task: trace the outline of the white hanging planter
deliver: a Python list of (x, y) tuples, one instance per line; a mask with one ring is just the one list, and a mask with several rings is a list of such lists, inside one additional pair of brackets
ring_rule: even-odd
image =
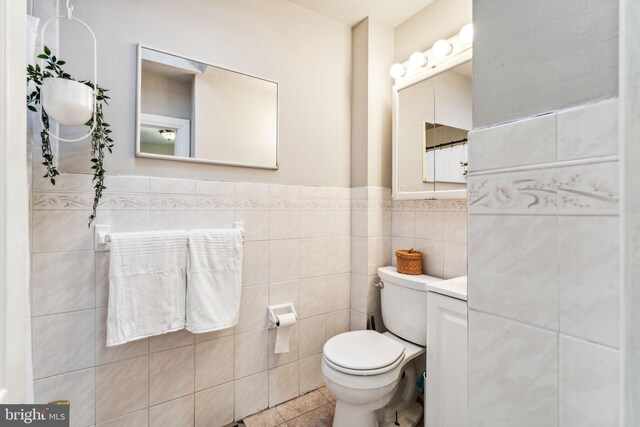
[[(83, 83), (72, 80), (55, 77), (43, 79), (40, 96), (41, 110), (61, 125), (77, 126), (85, 124), (92, 119), (92, 127), (85, 135), (74, 139), (65, 139), (45, 128), (41, 114), (38, 114), (41, 123), (49, 135), (61, 141), (70, 142), (75, 142), (83, 140), (90, 136), (95, 129), (96, 125), (97, 91)], [(72, 16), (73, 8), (67, 0), (67, 14), (53, 17), (44, 24), (41, 31), (41, 35), (43, 46), (45, 31), (49, 23), (66, 18), (70, 21), (74, 21), (85, 27), (89, 32), (93, 40), (94, 66), (93, 86), (97, 88), (97, 43), (95, 35), (89, 26), (84, 22)], [(45, 68), (42, 60), (40, 65)]]
[(42, 107), (49, 116), (61, 125), (77, 126), (86, 124), (92, 117), (94, 113), (94, 93), (93, 89), (85, 84), (72, 80), (60, 78), (47, 78), (43, 80), (40, 94)]

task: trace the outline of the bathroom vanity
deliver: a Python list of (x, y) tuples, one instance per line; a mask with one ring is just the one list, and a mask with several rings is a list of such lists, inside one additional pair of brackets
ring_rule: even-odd
[(464, 283), (464, 292), (451, 292), (446, 294), (430, 291), (428, 297), (426, 386), (425, 391), (425, 425), (432, 427), (462, 427), (467, 426), (467, 405), (468, 395), (467, 354), (468, 331), (467, 325), (466, 277), (440, 282), (443, 286), (448, 282), (455, 282)]

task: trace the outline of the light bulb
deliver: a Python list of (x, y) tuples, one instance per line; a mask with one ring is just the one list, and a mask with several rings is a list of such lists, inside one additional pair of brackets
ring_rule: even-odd
[(473, 23), (469, 23), (465, 25), (464, 25), (460, 31), (459, 33), (459, 37), (460, 41), (464, 44), (470, 44), (473, 42), (474, 32), (473, 27)]
[(436, 41), (432, 48), (432, 51), (435, 57), (439, 58), (443, 58), (450, 54), (451, 53), (453, 48), (451, 44), (446, 40), (440, 40)]
[(171, 129), (162, 129), (158, 131), (165, 139), (171, 142), (175, 141), (176, 135), (176, 131)]
[(428, 61), (428, 60), (423, 53), (419, 52), (415, 52), (410, 56), (409, 60), (409, 64), (411, 68), (418, 69), (426, 65)]
[(404, 76), (406, 72), (404, 65), (397, 63), (392, 65), (389, 72), (392, 78), (396, 79)]

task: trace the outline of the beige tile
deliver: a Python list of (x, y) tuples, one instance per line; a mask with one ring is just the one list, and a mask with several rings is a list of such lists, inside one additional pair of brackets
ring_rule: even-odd
[(326, 274), (348, 273), (351, 269), (351, 238), (348, 236), (340, 236), (336, 237), (329, 237), (326, 239), (327, 261)]
[(392, 236), (397, 237), (407, 237), (409, 238), (414, 237), (415, 231), (415, 212), (411, 211), (393, 211), (392, 216)]
[(244, 243), (243, 254), (243, 265), (242, 282), (243, 286), (249, 286), (269, 283), (269, 241), (249, 241)]
[(76, 252), (62, 252), (33, 254), (32, 259), (32, 315), (37, 316), (93, 308), (95, 301), (95, 259), (93, 251), (80, 251)]
[(241, 295), (240, 312), (239, 321), (235, 328), (236, 332), (239, 333), (251, 330), (266, 328), (268, 325), (269, 285), (261, 285), (257, 286), (247, 287), (243, 288)]
[(151, 405), (171, 400), (194, 392), (194, 346), (190, 345), (155, 353), (151, 353), (149, 363), (149, 401)]
[(107, 307), (108, 303), (109, 283), (109, 252), (95, 252), (95, 307)]
[(234, 196), (235, 190), (235, 182), (214, 181), (198, 180), (196, 182), (196, 194), (208, 194), (230, 196)]
[(326, 265), (327, 261), (326, 250), (326, 240), (323, 236), (318, 238), (308, 238), (300, 240), (300, 277), (315, 277), (327, 274), (326, 273)]
[(135, 210), (111, 210), (99, 209), (96, 224), (107, 224), (111, 225), (111, 232), (125, 232), (148, 231), (149, 217), (147, 209)]
[(93, 228), (87, 227), (88, 222), (88, 218), (91, 212), (88, 210), (34, 210), (32, 213), (32, 253), (47, 252), (89, 250), (93, 249)]
[(95, 318), (94, 309), (81, 311), (37, 317), (32, 319), (33, 365), (35, 379), (41, 378), (94, 366), (95, 362)]
[(195, 348), (195, 389), (198, 391), (234, 380), (234, 336), (228, 336), (198, 343)]
[(223, 426), (228, 423), (231, 423), (234, 419), (234, 382), (225, 384), (202, 391), (195, 394), (195, 427), (210, 427)]
[(243, 421), (246, 427), (273, 427), (286, 426), (284, 420), (275, 408), (271, 408), (256, 414), (244, 419)]
[(336, 398), (330, 390), (325, 386), (324, 386), (319, 389), (320, 391), (330, 402), (335, 404), (336, 400)]
[(239, 380), (235, 381), (235, 419), (240, 420), (249, 415), (254, 414), (268, 407), (268, 372), (265, 371), (258, 374), (243, 378)]
[(149, 350), (149, 346), (148, 339), (143, 339), (111, 347), (106, 347), (107, 311), (105, 307), (96, 308), (96, 341), (95, 345), (96, 353), (96, 365), (105, 364), (140, 356), (148, 354)]
[(467, 211), (464, 212), (448, 212), (444, 217), (444, 240), (451, 242), (467, 243)]
[(235, 335), (235, 367), (234, 365), (236, 379), (242, 378), (253, 374), (267, 370), (269, 361), (268, 354), (269, 345), (268, 342), (268, 334), (267, 329), (261, 329)]
[(299, 276), (300, 248), (300, 244), (299, 240), (292, 239), (288, 240), (274, 240), (270, 241), (270, 254), (269, 258), (270, 266), (269, 272), (270, 276), (270, 282), (281, 282), (293, 280), (297, 280)]
[(440, 240), (444, 240), (444, 213), (440, 211), (416, 211), (415, 215), (415, 238), (419, 239)]
[(299, 325), (300, 357), (305, 357), (316, 354), (321, 353), (325, 340), (325, 314), (305, 319), (301, 319), (298, 324)]
[(83, 427), (95, 423), (95, 371), (93, 367), (89, 369), (82, 370), (38, 380), (34, 382), (35, 403), (46, 403), (57, 400), (68, 400), (72, 403), (70, 409), (70, 413), (71, 427)]
[(299, 373), (298, 362), (294, 362), (289, 364), (285, 365), (269, 370), (269, 406), (273, 406), (298, 396)]
[(463, 276), (467, 274), (467, 244), (458, 242), (444, 241), (443, 258), (443, 278), (446, 279)]
[(275, 353), (275, 346), (277, 330), (276, 328), (269, 329), (269, 368), (271, 368), (293, 362), (299, 359), (299, 341), (298, 324), (291, 326), (289, 341), (289, 352), (283, 353)]
[(145, 407), (145, 409), (137, 412), (120, 417), (104, 422), (97, 424), (96, 427), (144, 427), (148, 426), (148, 411)]
[(148, 355), (136, 358), (100, 366), (96, 368), (96, 421), (100, 422), (109, 420), (147, 407), (149, 395), (148, 378), (148, 368), (149, 360)]
[(338, 311), (327, 313), (325, 317), (325, 340), (329, 339), (336, 335), (349, 331), (350, 323), (350, 310), (346, 309)]
[(195, 216), (195, 226), (198, 228), (209, 228), (213, 229), (222, 228), (228, 228), (232, 227), (235, 219), (235, 214), (233, 210), (218, 210), (214, 211), (208, 210), (206, 211), (196, 211)]
[(416, 239), (413, 246), (415, 250), (422, 252), (423, 256), (423, 274), (424, 274), (440, 278), (444, 277), (444, 245), (442, 241), (426, 240)]
[(156, 352), (193, 344), (195, 339), (193, 334), (186, 330), (180, 330), (178, 331), (172, 332), (165, 334), (152, 337), (149, 340), (150, 352)]
[(350, 331), (357, 330), (363, 330), (366, 328), (366, 324), (367, 318), (366, 314), (360, 312), (356, 310), (350, 310)]
[(149, 427), (193, 427), (195, 419), (194, 406), (194, 395), (190, 395), (185, 397), (154, 406), (149, 408)]
[(342, 273), (344, 274), (332, 275), (326, 276), (326, 305), (327, 311), (333, 311), (347, 309), (350, 307), (350, 273)]
[(195, 228), (195, 211), (191, 210), (149, 210), (149, 230), (175, 230), (184, 229), (189, 230)]
[(289, 303), (293, 303), (297, 310), (299, 307), (299, 281), (294, 281), (275, 283), (270, 284), (269, 289), (269, 305), (276, 305)]
[(248, 211), (235, 210), (235, 221), (240, 221), (244, 222), (245, 236), (245, 242), (261, 240), (269, 240), (269, 228), (270, 224), (269, 219), (269, 211), (246, 210)]
[(134, 176), (107, 175), (105, 178), (105, 187), (106, 185), (105, 193), (112, 193), (116, 192), (125, 193), (149, 193), (149, 183), (150, 179), (148, 177)]
[(298, 310), (298, 315), (302, 318), (306, 318), (325, 313), (327, 308), (326, 303), (326, 276), (320, 277), (300, 279), (300, 302)]
[(300, 234), (300, 211), (270, 211), (270, 239), (287, 239), (298, 238)]
[(299, 371), (300, 383), (299, 387), (300, 393), (306, 393), (316, 389), (324, 385), (323, 375), (322, 374), (321, 369), (322, 353), (299, 360)]
[(335, 406), (332, 404), (328, 404), (287, 422), (287, 427), (328, 427), (332, 425), (335, 411)]
[(160, 193), (183, 194), (195, 194), (196, 185), (194, 180), (182, 179), (160, 178), (151, 177), (149, 184), (149, 191), (152, 193)]
[(346, 236), (350, 235), (351, 217), (351, 212), (347, 210), (348, 211), (327, 211), (326, 216), (326, 236)]
[(328, 399), (318, 390), (316, 390), (311, 392), (277, 406), (276, 409), (287, 422), (299, 416), (314, 410), (330, 403)]
[(269, 184), (262, 183), (258, 183), (237, 182), (235, 185), (235, 197), (269, 197)]
[(304, 238), (317, 237), (325, 237), (327, 230), (327, 213), (324, 211), (302, 211), (300, 214), (300, 237)]
[(231, 327), (232, 328), (228, 328), (216, 331), (194, 334), (196, 343), (202, 342), (210, 340), (227, 336), (234, 335), (235, 328)]

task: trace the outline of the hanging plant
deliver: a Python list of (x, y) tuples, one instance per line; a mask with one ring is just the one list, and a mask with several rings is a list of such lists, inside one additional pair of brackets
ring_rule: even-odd
[[(113, 141), (110, 135), (112, 131), (109, 129), (110, 125), (104, 121), (103, 106), (108, 104), (109, 96), (105, 95), (108, 90), (96, 85), (90, 81), (78, 81), (96, 91), (96, 107), (95, 114), (84, 125), (94, 130), (91, 133), (91, 168), (93, 172), (94, 199), (92, 213), (89, 218), (89, 226), (96, 217), (97, 208), (105, 188), (104, 184), (105, 172), (104, 166), (105, 150), (112, 154)], [(43, 53), (37, 57), (47, 62), (43, 69), (39, 64), (27, 66), (27, 85), (33, 81), (36, 89), (27, 95), (27, 108), (34, 112), (38, 112), (37, 105), (41, 105), (41, 91), (44, 80), (48, 78), (58, 78), (75, 81), (63, 68), (66, 62), (55, 57), (48, 47), (44, 46)], [(43, 177), (48, 179), (55, 186), (55, 177), (59, 175), (54, 159), (49, 133), (49, 117), (42, 107), (39, 111), (42, 119), (43, 128), (41, 134), (43, 164), (47, 170)]]

